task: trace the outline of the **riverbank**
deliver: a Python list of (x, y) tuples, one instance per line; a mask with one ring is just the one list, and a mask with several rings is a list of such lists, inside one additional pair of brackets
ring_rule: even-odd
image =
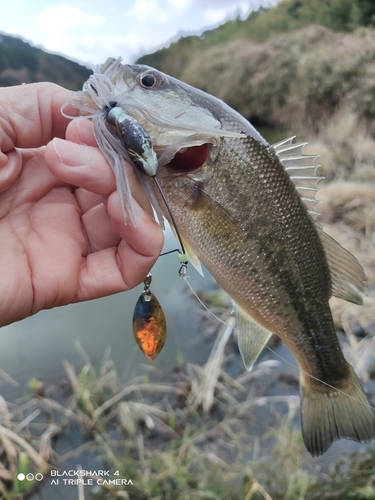
[[(211, 348), (211, 353), (206, 363), (177, 362), (172, 372), (164, 373), (150, 366), (142, 375), (126, 381), (121, 380), (114, 364), (107, 354), (99, 365), (94, 366), (80, 345), (76, 347), (83, 361), (78, 367), (64, 361), (65, 379), (53, 387), (45, 386), (35, 379), (29, 382), (29, 395), (13, 404), (2, 402), (0, 434), (2, 440), (0, 481), (2, 497), (6, 499), (37, 499), (39, 489), (44, 497), (71, 498), (105, 500), (127, 498), (133, 500), (250, 499), (281, 500), (340, 500), (344, 498), (369, 499), (375, 495), (374, 447), (346, 441), (335, 443), (323, 458), (313, 459), (306, 451), (302, 441), (299, 422), (298, 371), (292, 358), (276, 342), (264, 355), (251, 374), (243, 370), (232, 329), (233, 323), (220, 293), (215, 292), (201, 296), (209, 306), (227, 325), (222, 325), (202, 308), (201, 321), (205, 327), (198, 340), (200, 345)], [(371, 402), (375, 405), (374, 365), (360, 372)], [(45, 476), (43, 481), (16, 480), (20, 473), (27, 477)], [(342, 333), (340, 339), (350, 352), (355, 350)], [(364, 339), (350, 327), (351, 334), (359, 345)], [(85, 472), (75, 475), (79, 464)], [(365, 338), (374, 340), (374, 334)], [(103, 471), (109, 475), (103, 480)]]

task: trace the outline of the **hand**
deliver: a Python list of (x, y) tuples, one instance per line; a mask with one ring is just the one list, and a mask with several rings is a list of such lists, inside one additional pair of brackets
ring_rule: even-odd
[(159, 255), (163, 242), (162, 231), (152, 216), (152, 211), (144, 193), (130, 169), (130, 184), (139, 215), (137, 228), (124, 224), (113, 173), (97, 147), (89, 120), (76, 120), (71, 123), (61, 115), (61, 105), (70, 99), (70, 92), (56, 85), (43, 83), (0, 89), (0, 326), (22, 319), (43, 309), (96, 298), (130, 289), (144, 279)]

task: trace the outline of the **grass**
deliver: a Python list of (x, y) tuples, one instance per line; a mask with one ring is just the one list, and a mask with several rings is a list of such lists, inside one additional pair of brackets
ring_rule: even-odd
[[(200, 367), (190, 364), (174, 372), (175, 383), (160, 380), (157, 373), (151, 375), (152, 381), (139, 376), (125, 384), (121, 383), (111, 360), (107, 357), (97, 369), (87, 360), (78, 373), (68, 361), (64, 363), (68, 385), (63, 404), (40, 393), (31, 398), (12, 413), (4, 402), (0, 432), (3, 446), (0, 450), (4, 472), (0, 477), (1, 492), (4, 498), (28, 498), (33, 488), (22, 492), (22, 483), (15, 479), (20, 471), (45, 474), (53, 467), (64, 468), (65, 456), (58, 456), (54, 450), (52, 436), (61, 435), (71, 422), (77, 422), (90, 447), (101, 455), (108, 468), (119, 471), (119, 477), (132, 479), (133, 484), (126, 488), (109, 485), (96, 489), (95, 498), (106, 499), (124, 498), (139, 499), (204, 499), (273, 498), (262, 483), (267, 476), (256, 467), (269, 457), (261, 452), (263, 438), (256, 437), (249, 432), (249, 414), (254, 420), (257, 407), (264, 414), (264, 405), (272, 407), (277, 426), (283, 439), (298, 435), (299, 431), (291, 426), (291, 418), (285, 420), (273, 404), (274, 399), (263, 395), (257, 382), (260, 377), (266, 380), (274, 369), (271, 362), (261, 363), (253, 373), (232, 378), (222, 368), (229, 361), (224, 349), (229, 339), (230, 327), (223, 327), (216, 340), (210, 357), (205, 366)], [(267, 432), (264, 439), (272, 454), (275, 469), (279, 469), (285, 458), (284, 446), (277, 446), (276, 434)], [(288, 464), (289, 474), (293, 479), (288, 488), (293, 499), (293, 491), (300, 488), (299, 462), (293, 461)], [(296, 408), (296, 397), (283, 396), (276, 399), (294, 415)], [(300, 438), (293, 438), (297, 452), (305, 455)], [(258, 423), (258, 431), (263, 432), (269, 428)]]
[[(120, 498), (135, 500), (178, 500), (219, 499), (272, 500), (369, 499), (375, 496), (375, 478), (373, 468), (375, 448), (368, 448), (360, 453), (344, 459), (323, 475), (316, 468), (316, 463), (305, 451), (296, 417), (299, 411), (298, 395), (267, 395), (267, 388), (278, 380), (277, 361), (268, 361), (258, 364), (253, 372), (233, 377), (229, 374), (232, 357), (230, 326), (221, 326), (206, 365), (200, 366), (188, 363), (174, 371), (173, 380), (164, 380), (161, 374), (152, 370), (148, 376), (137, 377), (125, 383), (120, 381), (113, 363), (107, 354), (96, 369), (79, 346), (85, 364), (77, 371), (69, 362), (63, 362), (67, 380), (63, 401), (45, 396), (47, 391), (33, 380), (31, 386), (37, 391), (20, 405), (11, 405), (2, 401), (0, 431), (1, 446), (0, 487), (1, 495), (5, 500), (29, 498), (39, 485), (18, 481), (16, 475), (40, 472), (46, 475), (53, 468), (64, 470), (64, 462), (75, 450), (59, 457), (55, 450), (55, 439), (64, 435), (74, 421), (86, 438), (82, 449), (90, 449), (101, 457), (106, 469), (119, 472), (117, 477), (131, 479), (132, 484), (125, 487), (113, 484), (95, 486), (89, 498), (100, 500), (114, 500)], [(77, 486), (79, 500), (85, 500), (85, 491)]]

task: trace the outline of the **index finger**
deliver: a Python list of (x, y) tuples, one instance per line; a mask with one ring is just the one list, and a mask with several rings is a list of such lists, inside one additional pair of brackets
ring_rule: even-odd
[(5, 154), (16, 148), (35, 148), (45, 145), (54, 137), (64, 137), (66, 128), (70, 120), (61, 115), (61, 106), (70, 99), (71, 92), (53, 83), (37, 83), (12, 87), (0, 88), (0, 152)]

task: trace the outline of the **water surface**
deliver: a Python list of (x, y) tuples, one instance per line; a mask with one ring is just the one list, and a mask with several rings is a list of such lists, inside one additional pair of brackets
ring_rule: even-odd
[[(0, 329), (0, 368), (21, 384), (21, 388), (17, 391), (6, 383), (2, 382), (1, 392), (5, 397), (13, 397), (24, 390), (25, 382), (32, 377), (40, 377), (46, 385), (58, 383), (63, 375), (62, 360), (66, 359), (70, 362), (82, 366), (82, 358), (75, 347), (77, 339), (94, 364), (99, 364), (107, 348), (111, 348), (111, 356), (117, 367), (119, 373), (127, 377), (144, 372), (145, 364), (161, 368), (168, 373), (176, 361), (177, 353), (190, 360), (203, 359), (201, 351), (196, 352), (192, 340), (196, 337), (199, 326), (197, 312), (200, 306), (183, 279), (178, 276), (179, 261), (176, 253), (159, 258), (152, 271), (153, 276), (151, 289), (163, 307), (168, 325), (167, 341), (162, 352), (154, 362), (148, 361), (134, 341), (132, 329), (132, 318), (134, 307), (143, 289), (143, 284), (127, 292), (95, 300), (42, 311), (31, 317)], [(212, 281), (202, 278), (190, 264), (188, 271), (192, 285), (197, 289), (205, 286)], [(166, 235), (165, 250), (177, 247), (173, 235), (169, 230)]]

